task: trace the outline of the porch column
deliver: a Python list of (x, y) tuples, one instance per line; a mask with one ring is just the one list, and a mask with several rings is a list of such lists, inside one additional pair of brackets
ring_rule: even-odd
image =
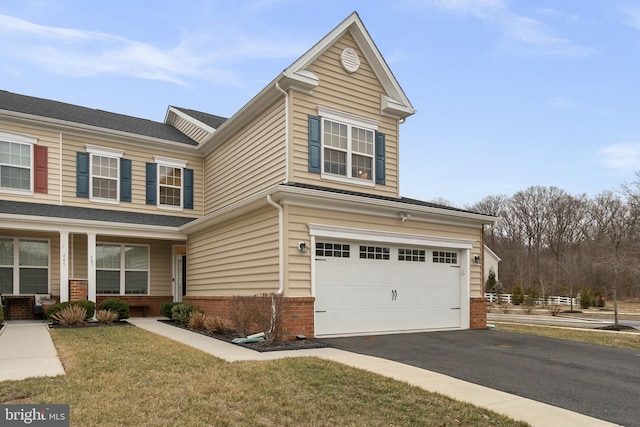
[(69, 301), (69, 269), (68, 265), (69, 261), (69, 253), (68, 249), (69, 233), (61, 231), (59, 234), (60, 243), (59, 241), (59, 261), (60, 269), (59, 273), (60, 287), (60, 302), (64, 302)]
[(88, 248), (87, 246), (88, 268), (87, 274), (88, 284), (88, 300), (96, 302), (96, 233), (89, 233), (87, 236)]

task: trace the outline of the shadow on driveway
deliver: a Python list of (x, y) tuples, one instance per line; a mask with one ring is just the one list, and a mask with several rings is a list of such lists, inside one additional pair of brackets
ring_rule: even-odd
[(609, 347), (496, 330), (465, 330), (461, 331), (433, 332), (324, 339), (319, 340), (336, 348), (395, 361), (429, 370), (488, 387), (626, 426), (640, 426), (640, 351)]

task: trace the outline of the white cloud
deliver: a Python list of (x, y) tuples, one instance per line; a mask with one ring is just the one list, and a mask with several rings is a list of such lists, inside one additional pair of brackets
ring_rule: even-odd
[(227, 33), (224, 39), (214, 38), (207, 34), (187, 36), (174, 47), (165, 48), (128, 39), (117, 35), (77, 29), (44, 26), (0, 13), (0, 34), (4, 39), (0, 49), (0, 54), (19, 57), (61, 74), (76, 76), (88, 76), (100, 74), (125, 75), (143, 79), (160, 80), (183, 84), (186, 78), (194, 76), (226, 84), (239, 85), (237, 78), (225, 65), (232, 63), (245, 63), (255, 59), (294, 57), (304, 51), (301, 41), (250, 39), (245, 36), (235, 37)]
[[(513, 13), (509, 9), (509, 4), (502, 0), (423, 0), (423, 4), (429, 7), (460, 15), (469, 15), (480, 19), (501, 30), (505, 38), (501, 45), (505, 51), (524, 54), (541, 55), (585, 56), (595, 53), (593, 49), (579, 45), (566, 38), (558, 36), (549, 25), (539, 20)], [(538, 15), (554, 17), (564, 17), (566, 22), (573, 23), (579, 19), (577, 15), (568, 14), (552, 9), (537, 9)]]
[(640, 9), (624, 9), (626, 10), (622, 10), (622, 12), (625, 16), (624, 20), (626, 24), (631, 26), (639, 30), (640, 30)]
[(555, 108), (562, 109), (571, 109), (577, 107), (577, 103), (573, 100), (569, 98), (565, 97), (554, 97), (549, 101), (549, 105)]
[(640, 169), (640, 143), (621, 143), (617, 144), (614, 144), (601, 148), (599, 152), (605, 165), (610, 168), (621, 170), (636, 170)]

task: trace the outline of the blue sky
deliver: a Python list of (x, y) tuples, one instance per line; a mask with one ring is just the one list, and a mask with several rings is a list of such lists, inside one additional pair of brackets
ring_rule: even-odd
[(585, 193), (590, 196), (634, 180), (640, 166), (640, 2), (633, 0), (466, 0), (323, 1), (273, 0), (239, 1), (211, 0), (121, 0), (99, 1), (73, 0), (3, 0), (0, 4), (0, 89), (161, 121), (169, 104), (230, 117), (291, 63), (354, 11), (358, 13), (418, 113), (401, 126), (401, 195), (426, 200), (443, 198), (459, 206), (470, 205), (488, 195), (511, 194), (533, 185), (555, 186), (574, 194)]

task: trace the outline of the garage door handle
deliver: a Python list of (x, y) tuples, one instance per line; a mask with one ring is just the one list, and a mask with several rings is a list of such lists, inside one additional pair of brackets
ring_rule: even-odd
[(391, 291), (392, 295), (392, 301), (398, 300), (397, 299), (397, 290), (393, 290)]
[(449, 308), (452, 310), (460, 310), (460, 307), (455, 307), (453, 308)]

